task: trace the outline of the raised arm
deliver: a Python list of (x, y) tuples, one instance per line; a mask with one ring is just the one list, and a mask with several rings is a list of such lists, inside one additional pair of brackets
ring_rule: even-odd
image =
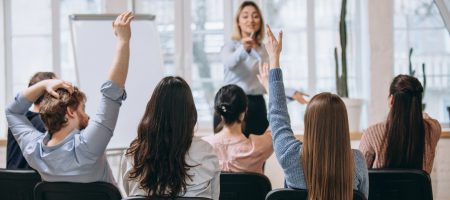
[(130, 50), (130, 44), (131, 32), (130, 23), (134, 17), (132, 12), (125, 12), (118, 16), (114, 22), (113, 21), (113, 26), (117, 39), (116, 52), (112, 67), (111, 66), (108, 78), (110, 80), (123, 89), (125, 83), (128, 71), (129, 64)]
[(85, 155), (85, 158), (89, 159), (96, 158), (96, 156), (103, 156), (105, 150), (114, 132), (118, 117), (121, 104), (126, 97), (126, 93), (124, 87), (128, 71), (129, 63), (130, 42), (131, 32), (130, 23), (134, 17), (131, 12), (125, 12), (118, 16), (113, 23), (114, 32), (117, 38), (117, 48), (113, 63), (110, 69), (108, 77), (109, 81), (103, 84), (101, 89), (102, 95), (99, 105), (98, 104), (96, 115), (92, 117), (87, 127), (80, 133), (80, 142), (77, 147), (81, 155)]
[(301, 188), (307, 188), (304, 182), (303, 171), (301, 166), (300, 151), (302, 143), (294, 137), (294, 135), (290, 125), (290, 121), (287, 108), (281, 68), (280, 70), (279, 59), (282, 47), (282, 33), (280, 33), (277, 40), (268, 26), (267, 33), (268, 31), (268, 43), (266, 47), (269, 54), (270, 61), (269, 84), (269, 119), (272, 132), (273, 143), (276, 156), (285, 174), (285, 180), (288, 187)]
[(22, 150), (25, 150), (27, 145), (34, 140), (43, 134), (37, 130), (30, 122), (25, 115), (32, 103), (33, 102), (46, 91), (56, 97), (60, 96), (54, 91), (59, 88), (64, 88), (71, 92), (73, 91), (72, 85), (68, 82), (62, 80), (54, 79), (50, 79), (39, 82), (32, 86), (26, 89), (21, 93), (18, 94), (13, 102), (6, 108), (6, 115), (8, 126), (16, 140)]

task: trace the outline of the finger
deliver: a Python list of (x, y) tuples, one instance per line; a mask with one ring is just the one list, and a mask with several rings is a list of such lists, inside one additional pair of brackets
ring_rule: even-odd
[(129, 11), (125, 13), (123, 19), (123, 21), (125, 21), (131, 16), (132, 12), (130, 11)]
[(262, 79), (261, 75), (258, 74), (257, 76), (258, 80), (261, 84), (263, 83), (263, 79)]
[(128, 24), (134, 19), (134, 15), (130, 15), (132, 16), (129, 16), (125, 23)]
[(264, 63), (260, 62), (258, 67), (259, 73), (260, 74), (264, 73), (263, 72), (263, 64)]
[(281, 47), (282, 43), (283, 31), (280, 31), (278, 35), (278, 42), (280, 45)]
[(53, 90), (47, 91), (49, 94), (56, 98), (59, 98), (59, 94), (55, 91)]
[(269, 38), (273, 38), (272, 39), (276, 37), (274, 36), (272, 31), (269, 25), (266, 25), (268, 30)]
[(266, 74), (267, 72), (268, 74), (269, 64), (265, 62), (264, 62), (263, 64), (263, 68)]
[(74, 86), (69, 82), (70, 83), (64, 83), (64, 86), (63, 84), (64, 89), (68, 90), (70, 94), (72, 94), (74, 90)]
[(116, 22), (117, 21), (118, 22), (122, 22), (124, 17), (126, 13), (121, 13), (117, 18)]
[(299, 93), (303, 96), (309, 97), (311, 95), (301, 92)]

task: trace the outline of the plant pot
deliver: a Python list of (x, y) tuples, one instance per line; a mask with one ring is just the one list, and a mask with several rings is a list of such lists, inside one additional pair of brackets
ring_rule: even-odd
[(343, 98), (342, 99), (343, 101), (346, 106), (347, 110), (349, 124), (349, 128), (350, 132), (357, 132), (361, 131), (360, 125), (362, 108), (364, 102), (363, 99)]

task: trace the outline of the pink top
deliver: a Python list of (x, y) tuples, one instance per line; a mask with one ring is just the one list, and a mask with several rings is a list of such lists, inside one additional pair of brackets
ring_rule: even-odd
[[(359, 148), (365, 157), (367, 165), (369, 169), (374, 168), (383, 168), (384, 164), (384, 157), (385, 151), (382, 147), (383, 140), (385, 137), (385, 130), (386, 122), (382, 122), (374, 125), (365, 130), (363, 134)], [(431, 174), (434, 159), (436, 146), (441, 134), (441, 127), (438, 121), (431, 118), (428, 115), (424, 114), (425, 128), (425, 150), (423, 158), (423, 165), (422, 169), (427, 172)]]
[(253, 172), (263, 174), (263, 165), (273, 152), (272, 135), (270, 130), (262, 135), (255, 135), (251, 134), (248, 139), (242, 134), (236, 134), (232, 136), (225, 136), (221, 132), (215, 135), (203, 137), (203, 139), (212, 145), (219, 159), (219, 164), (222, 171), (231, 172)]

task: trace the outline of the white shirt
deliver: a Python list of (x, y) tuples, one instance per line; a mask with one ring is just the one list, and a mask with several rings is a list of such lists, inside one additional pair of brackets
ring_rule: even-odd
[[(220, 172), (219, 161), (211, 145), (200, 138), (194, 137), (190, 148), (186, 156), (186, 162), (188, 165), (195, 166), (188, 171), (188, 174), (192, 175), (192, 181), (188, 179), (185, 194), (180, 194), (180, 196), (189, 197), (203, 197), (218, 200), (220, 193)], [(125, 156), (125, 158), (122, 162), (121, 166), (122, 182), (125, 192), (127, 196), (146, 196), (145, 191), (140, 186), (138, 181), (129, 179), (129, 175), (133, 167), (133, 158), (129, 156)]]

